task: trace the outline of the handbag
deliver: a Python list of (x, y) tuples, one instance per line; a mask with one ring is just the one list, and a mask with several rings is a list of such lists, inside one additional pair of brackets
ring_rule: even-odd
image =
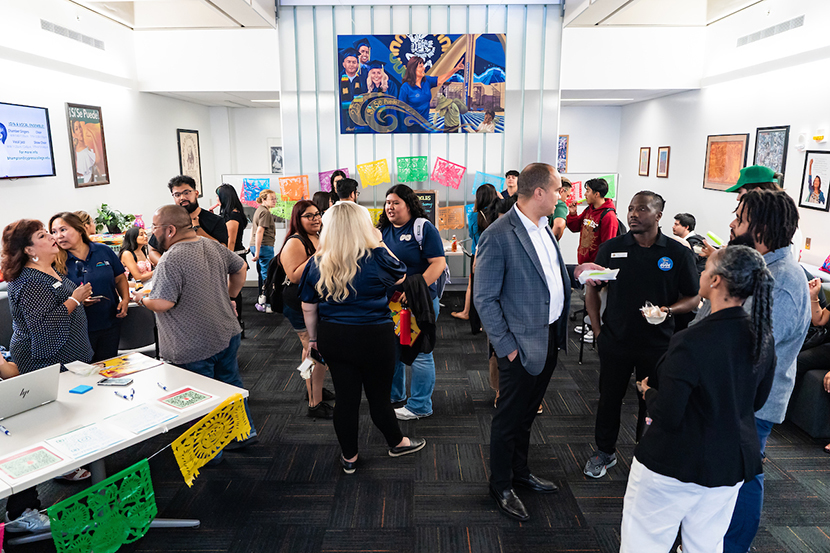
[(814, 326), (810, 325), (807, 335), (801, 349), (803, 351), (811, 349), (824, 344), (830, 342), (830, 330), (825, 326)]

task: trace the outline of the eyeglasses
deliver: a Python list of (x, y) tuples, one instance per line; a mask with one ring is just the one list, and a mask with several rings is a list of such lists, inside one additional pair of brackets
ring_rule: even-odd
[(158, 225), (154, 224), (151, 224), (148, 229), (150, 233), (156, 232), (154, 231), (161, 228), (164, 228), (173, 225), (167, 224), (162, 224)]
[(183, 196), (190, 196), (196, 191), (191, 189), (192, 190), (188, 190), (181, 192), (174, 192), (171, 194), (173, 198), (177, 199)]
[(320, 219), (323, 215), (319, 212), (315, 212), (317, 213), (305, 214), (300, 217), (310, 220)]

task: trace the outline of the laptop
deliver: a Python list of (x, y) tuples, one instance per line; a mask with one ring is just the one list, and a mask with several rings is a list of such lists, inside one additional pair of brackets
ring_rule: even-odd
[(60, 368), (60, 364), (56, 364), (47, 367), (29, 372), (12, 378), (0, 381), (0, 420), (13, 416), (56, 400), (58, 391)]

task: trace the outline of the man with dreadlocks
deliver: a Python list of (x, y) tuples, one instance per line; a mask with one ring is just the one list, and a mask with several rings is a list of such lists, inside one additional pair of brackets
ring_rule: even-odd
[[(739, 243), (752, 246), (762, 255), (774, 279), (772, 295), (772, 323), (775, 353), (777, 358), (772, 389), (763, 407), (754, 414), (762, 455), (773, 425), (783, 422), (796, 375), (796, 358), (807, 332), (810, 322), (809, 296), (805, 274), (788, 250), (799, 219), (796, 204), (784, 190), (752, 190), (740, 198), (730, 230), (731, 243)], [(757, 533), (763, 501), (764, 474), (760, 474), (742, 485), (729, 528), (724, 539), (724, 553), (746, 553)], [(698, 319), (704, 314), (699, 312)]]

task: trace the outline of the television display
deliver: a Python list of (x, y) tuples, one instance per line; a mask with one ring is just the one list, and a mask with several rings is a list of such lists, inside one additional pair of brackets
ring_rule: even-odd
[(14, 178), (55, 176), (55, 169), (48, 112), (47, 108), (36, 107), (4, 103), (0, 103), (0, 179)]

